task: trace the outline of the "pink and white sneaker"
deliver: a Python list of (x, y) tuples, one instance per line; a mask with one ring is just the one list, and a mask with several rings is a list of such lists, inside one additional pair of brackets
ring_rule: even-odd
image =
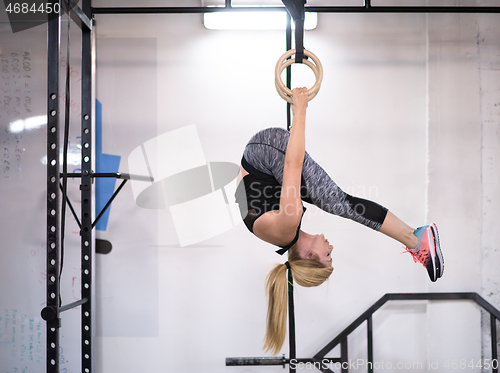
[(415, 262), (420, 262), (427, 270), (431, 281), (434, 282), (443, 275), (444, 269), (444, 259), (440, 247), (439, 237), (437, 227), (435, 224), (430, 225), (418, 228), (414, 231), (415, 236), (417, 236), (419, 240), (417, 246), (413, 249), (406, 248), (406, 251), (411, 254)]

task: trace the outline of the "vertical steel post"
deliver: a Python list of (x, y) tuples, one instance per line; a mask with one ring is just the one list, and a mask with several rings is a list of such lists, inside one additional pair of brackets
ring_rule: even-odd
[(490, 312), (490, 323), (491, 335), (491, 339), (492, 359), (491, 357), (492, 365), (492, 372), (494, 373), (498, 373), (498, 365), (499, 365), (497, 349), (497, 343), (496, 322), (496, 317), (492, 314)]
[[(47, 292), (46, 297), (47, 309), (52, 311), (53, 315), (46, 321), (46, 373), (59, 373), (59, 330), (60, 326), (59, 309), (59, 289), (60, 225), (59, 154), (60, 145), (59, 140), (60, 123), (59, 108), (59, 64), (61, 17), (56, 17), (48, 22), (47, 48), (48, 58), (48, 78), (47, 87), (48, 91), (47, 114), (47, 225), (46, 286)], [(61, 3), (58, 1), (52, 1), (53, 4)]]
[(373, 330), (372, 319), (372, 315), (370, 315), (367, 319), (367, 347), (368, 369), (368, 373), (372, 373), (374, 372), (373, 365)]
[[(293, 280), (292, 271), (288, 268), (288, 299), (289, 331), (289, 360), (291, 363), (293, 359), (296, 359), (296, 354), (295, 331), (294, 309), (293, 288)], [(290, 363), (289, 366), (289, 372), (292, 373), (296, 371), (295, 366)]]
[(349, 369), (348, 358), (348, 343), (347, 336), (346, 336), (340, 341), (341, 347), (341, 372), (344, 373), (348, 373)]
[[(82, 27), (82, 84), (81, 89), (82, 109), (81, 128), (82, 154), (81, 167), (82, 171), (81, 182), (81, 269), (81, 288), (82, 298), (87, 298), (88, 301), (82, 305), (81, 323), (82, 331), (81, 335), (82, 363), (82, 373), (88, 373), (92, 372), (92, 284), (92, 249), (93, 245), (92, 234), (92, 121), (92, 31), (86, 27)], [(91, 20), (91, 0), (84, 0), (82, 4), (82, 10)]]

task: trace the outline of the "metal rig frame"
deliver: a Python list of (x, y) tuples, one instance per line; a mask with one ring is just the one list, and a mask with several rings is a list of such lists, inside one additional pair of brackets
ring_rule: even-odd
[[(74, 23), (81, 29), (82, 37), (81, 133), (82, 149), (82, 170), (80, 175), (70, 177), (81, 177), (81, 223), (71, 206), (72, 212), (81, 228), (81, 282), (82, 300), (63, 306), (59, 305), (60, 285), (59, 281), (60, 267), (61, 231), (61, 205), (66, 201), (61, 201), (59, 161), (60, 147), (59, 62), (61, 26), (61, 17), (48, 21), (47, 45), (48, 51), (47, 120), (47, 274), (47, 305), (42, 311), (42, 316), (46, 322), (46, 367), (48, 373), (59, 373), (59, 343), (60, 313), (77, 306), (81, 305), (81, 338), (82, 372), (89, 373), (93, 372), (92, 361), (93, 334), (92, 329), (92, 259), (93, 247), (92, 230), (97, 220), (92, 223), (92, 193), (93, 177), (116, 177), (124, 180), (112, 198), (113, 199), (127, 180), (135, 177), (123, 174), (95, 174), (92, 169), (92, 129), (93, 117), (92, 106), (92, 25), (94, 14), (150, 14), (195, 13), (257, 11), (288, 11), (288, 20), (286, 50), (291, 49), (291, 17), (296, 24), (295, 43), (297, 51), (296, 61), (303, 59), (304, 12), (329, 13), (500, 13), (500, 7), (422, 6), (371, 6), (371, 0), (365, 0), (363, 6), (323, 6), (311, 7), (305, 6), (306, 0), (282, 0), (284, 7), (233, 7), (230, 0), (225, 0), (224, 7), (92, 7), (92, 0), (82, 0), (81, 8), (72, 0), (50, 0), (51, 5), (58, 4), (69, 13)], [(293, 311), (293, 290), (291, 273), (289, 274), (290, 330), (294, 333), (290, 337), (290, 359), (281, 359), (279, 364), (283, 364), (295, 358), (295, 343)], [(330, 361), (342, 361), (347, 353), (346, 337), (340, 341), (343, 358)], [(287, 127), (290, 128), (291, 115), (290, 104), (287, 103)], [(371, 317), (367, 318), (369, 333), (369, 351), (371, 347)], [(319, 353), (312, 359), (297, 359), (297, 361), (315, 361), (325, 354)], [(291, 81), (291, 70), (288, 66), (286, 79), (289, 89)], [(433, 294), (423, 295), (418, 299), (435, 299)], [(499, 315), (490, 311), (492, 325)], [(402, 295), (402, 298), (416, 296), (416, 294)], [(497, 330), (492, 326), (492, 339)], [(495, 342), (492, 346), (495, 355), (497, 351)], [(258, 358), (261, 366), (265, 358)], [(476, 294), (474, 300), (481, 298)]]
[(82, 357), (82, 372), (90, 373), (92, 369), (92, 299), (91, 295), (92, 275), (92, 235), (91, 231), (92, 203), (91, 179), (92, 131), (92, 37), (91, 4), (90, 0), (83, 0), (82, 9), (69, 1), (51, 0), (51, 4), (59, 4), (60, 9), (65, 9), (82, 31), (82, 75), (81, 98), (82, 115), (81, 119), (82, 139), (82, 162), (81, 195), (82, 200), (81, 245), (81, 282), (82, 300), (64, 306), (60, 306), (60, 285), (59, 281), (60, 269), (61, 225), (60, 170), (59, 160), (60, 148), (60, 120), (59, 63), (61, 24), (61, 16), (48, 21), (48, 38), (47, 131), (47, 258), (46, 264), (47, 272), (47, 305), (42, 311), (42, 317), (46, 322), (46, 372), (58, 373), (60, 360), (59, 331), (61, 325), (60, 313), (77, 306), (81, 305), (82, 324), (81, 335)]

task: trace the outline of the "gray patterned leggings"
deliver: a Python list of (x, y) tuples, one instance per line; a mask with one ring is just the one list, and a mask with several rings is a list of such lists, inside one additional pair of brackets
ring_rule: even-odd
[[(313, 159), (306, 152), (303, 165), (301, 193), (303, 201), (313, 204), (326, 212), (353, 220), (378, 231), (381, 227), (388, 210), (384, 207), (371, 201), (351, 196), (343, 191)], [(257, 170), (272, 176), (282, 185), (285, 153), (290, 134), (287, 130), (280, 128), (269, 128), (259, 132), (252, 137), (244, 150), (243, 156), (247, 162)]]

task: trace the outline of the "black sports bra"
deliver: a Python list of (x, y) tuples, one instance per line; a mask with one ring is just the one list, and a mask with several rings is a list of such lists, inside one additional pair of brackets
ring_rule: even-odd
[[(244, 222), (249, 231), (255, 234), (253, 231), (254, 222), (262, 215), (268, 211), (279, 210), (279, 205), (281, 190), (281, 186), (275, 178), (271, 175), (266, 174), (256, 169), (248, 163), (243, 156), (241, 163), (243, 167), (248, 173), (241, 181), (236, 190), (235, 195), (236, 201), (239, 205), (241, 215)], [(283, 246), (275, 245), (281, 248), (275, 252), (282, 255), (292, 246), (297, 242), (301, 224), (300, 222), (294, 238), (288, 245)], [(307, 210), (303, 207), (303, 213)]]

